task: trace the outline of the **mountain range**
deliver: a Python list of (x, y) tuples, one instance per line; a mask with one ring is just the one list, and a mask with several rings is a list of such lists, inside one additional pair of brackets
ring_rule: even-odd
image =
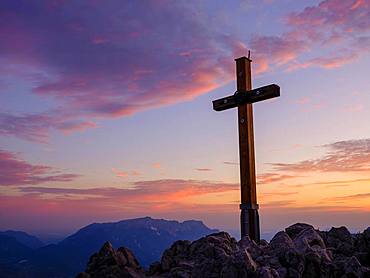
[(0, 265), (1, 277), (46, 277), (50, 278), (55, 277), (73, 277), (77, 273), (83, 271), (88, 261), (91, 254), (98, 251), (104, 242), (109, 241), (114, 247), (125, 246), (133, 251), (142, 266), (147, 267), (154, 261), (159, 260), (164, 250), (177, 240), (194, 240), (217, 231), (206, 226), (200, 221), (191, 220), (182, 222), (145, 217), (143, 218), (132, 219), (109, 223), (94, 223), (84, 227), (75, 233), (56, 244), (44, 245), (39, 239), (23, 232), (13, 231), (0, 232)]

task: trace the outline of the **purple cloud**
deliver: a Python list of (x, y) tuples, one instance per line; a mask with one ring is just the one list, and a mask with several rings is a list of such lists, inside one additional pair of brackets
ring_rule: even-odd
[[(58, 106), (51, 111), (29, 114), (14, 115), (2, 112), (0, 119), (1, 135), (11, 135), (34, 141), (45, 141), (50, 130), (55, 129), (67, 132), (94, 127), (97, 119), (122, 117), (141, 111), (191, 99), (208, 92), (231, 80), (234, 76), (234, 64), (230, 59), (246, 53), (246, 43), (253, 51), (257, 74), (279, 67), (294, 69), (317, 65), (326, 68), (336, 67), (354, 60), (370, 48), (370, 40), (368, 19), (370, 10), (368, 1), (350, 1), (328, 0), (287, 16), (288, 32), (275, 36), (257, 35), (249, 40), (226, 35), (208, 26), (205, 13), (201, 18), (191, 5), (177, 1), (126, 1), (110, 0), (103, 3), (85, 0), (69, 1), (51, 1), (3, 0), (0, 4), (0, 72), (24, 80), (24, 68), (30, 69), (33, 74), (26, 79), (32, 83), (32, 91), (35, 95), (53, 98)], [(318, 46), (336, 52), (300, 61), (300, 56)]]
[(19, 158), (13, 153), (4, 150), (0, 150), (0, 186), (8, 186), (31, 185), (35, 185), (44, 183), (49, 182), (67, 182), (72, 181), (80, 175), (70, 174), (62, 174), (58, 171), (50, 166), (38, 165), (34, 165), (27, 162)]
[[(48, 74), (33, 80), (33, 91), (36, 95), (51, 97), (57, 100), (60, 107), (49, 116), (39, 115), (2, 115), (7, 119), (12, 118), (12, 122), (22, 127), (12, 128), (10, 121), (1, 121), (6, 131), (1, 134), (19, 136), (27, 139), (44, 138), (50, 126), (62, 130), (65, 126), (70, 130), (70, 125), (86, 128), (91, 127), (83, 118), (94, 119), (126, 116), (136, 112), (189, 99), (209, 91), (230, 80), (234, 63), (226, 64), (226, 57), (232, 57), (234, 52), (243, 47), (227, 36), (212, 33), (193, 13), (189, 6), (178, 2), (140, 2), (106, 1), (102, 6), (93, 1), (58, 2), (42, 1), (33, 2), (4, 0), (0, 5), (1, 26), (0, 24), (1, 41), (0, 48), (1, 70), (6, 72), (7, 65), (30, 66)], [(23, 129), (25, 122), (33, 124), (33, 128)]]
[(49, 131), (54, 128), (66, 133), (74, 131), (81, 131), (90, 128), (96, 127), (96, 123), (87, 120), (71, 119), (69, 120), (57, 115), (57, 113), (28, 114), (18, 115), (13, 115), (5, 113), (0, 113), (0, 135), (15, 135), (26, 140), (40, 142), (46, 142), (49, 136)]

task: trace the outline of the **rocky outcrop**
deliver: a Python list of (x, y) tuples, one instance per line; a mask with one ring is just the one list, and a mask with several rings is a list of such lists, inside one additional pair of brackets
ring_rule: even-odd
[(274, 237), (269, 243), (263, 240), (258, 244), (246, 237), (238, 242), (225, 232), (215, 233), (192, 242), (181, 240), (176, 242), (164, 252), (160, 262), (155, 262), (145, 274), (130, 251), (122, 247), (115, 252), (110, 244), (106, 243), (100, 251), (91, 257), (86, 272), (79, 274), (78, 278), (99, 277), (185, 277), (254, 277), (268, 278), (289, 277), (326, 277), (330, 278), (341, 277), (370, 277), (370, 228), (359, 234), (352, 235), (345, 227), (335, 228), (325, 232), (316, 230), (309, 224), (297, 223), (278, 233)]
[(98, 278), (107, 277), (111, 278), (130, 277), (136, 278), (145, 277), (144, 271), (139, 264), (135, 257), (129, 249), (122, 247), (115, 251), (110, 243), (106, 242), (100, 250), (100, 251), (92, 256), (91, 257), (87, 266), (86, 272), (78, 274), (77, 278)]

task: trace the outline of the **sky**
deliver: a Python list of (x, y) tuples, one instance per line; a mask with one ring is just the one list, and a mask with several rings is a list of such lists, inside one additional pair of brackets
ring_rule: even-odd
[(235, 109), (219, 112), (212, 111), (212, 100), (233, 94), (236, 89), (234, 59), (251, 53), (253, 88), (274, 83), (281, 87), (281, 97), (254, 104), (254, 122), (258, 201), (260, 208), (262, 234), (280, 230), (295, 222), (307, 222), (321, 229), (345, 225), (352, 231), (360, 231), (370, 225), (370, 0), (334, 0), (316, 1), (270, 0), (138, 1), (100, 0), (53, 1), (1, 0), (0, 8), (0, 230), (14, 229), (35, 233), (52, 233), (67, 234), (93, 222), (105, 222), (145, 216), (177, 220), (198, 219), (211, 227), (228, 230), (238, 230), (240, 201), (237, 114)]

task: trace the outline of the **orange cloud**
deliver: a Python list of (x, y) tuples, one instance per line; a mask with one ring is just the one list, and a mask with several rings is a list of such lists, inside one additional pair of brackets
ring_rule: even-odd
[(132, 176), (140, 176), (141, 174), (142, 173), (136, 170), (126, 172), (128, 171), (122, 171), (115, 168), (112, 168), (112, 172), (118, 177), (122, 178)]
[(296, 178), (297, 176), (283, 174), (273, 173), (266, 173), (258, 175), (257, 180), (259, 184), (267, 184), (271, 183), (280, 182), (289, 179)]
[(349, 195), (336, 197), (328, 198), (328, 200), (340, 201), (343, 200), (353, 200), (366, 199), (370, 199), (370, 192), (368, 193), (355, 194)]
[(162, 166), (161, 163), (157, 162), (152, 164), (153, 168), (157, 169), (161, 169)]
[(208, 168), (197, 168), (195, 169), (196, 171), (205, 172), (212, 171), (212, 169)]

